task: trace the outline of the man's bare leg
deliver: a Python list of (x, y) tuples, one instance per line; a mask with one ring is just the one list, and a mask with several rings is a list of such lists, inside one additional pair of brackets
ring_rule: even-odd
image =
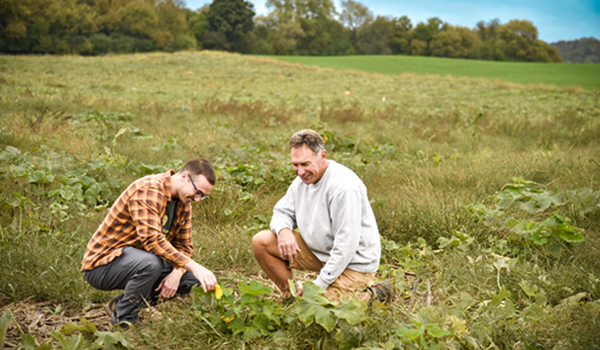
[(290, 296), (288, 281), (293, 278), (293, 273), (288, 267), (287, 262), (280, 257), (278, 246), (277, 237), (271, 230), (265, 230), (258, 233), (253, 237), (252, 244), (254, 256), (264, 272), (277, 286), (285, 297)]

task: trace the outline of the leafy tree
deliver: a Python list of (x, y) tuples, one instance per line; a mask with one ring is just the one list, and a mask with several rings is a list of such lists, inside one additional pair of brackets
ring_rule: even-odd
[(335, 8), (332, 0), (268, 0), (266, 4), (271, 11), (268, 15), (261, 20), (261, 25), (266, 31), (276, 53), (288, 54), (317, 55), (330, 54), (334, 52), (338, 52), (348, 45), (341, 38), (342, 27), (334, 21)]
[[(188, 25), (188, 29), (189, 33), (193, 35), (196, 39), (198, 43), (201, 43), (202, 39), (208, 32), (208, 19), (207, 21), (208, 6), (205, 6), (200, 9), (193, 12), (189, 10), (185, 12), (186, 14)], [(197, 48), (201, 48), (201, 45)]]
[(0, 2), (0, 32), (3, 39), (23, 39), (27, 34), (27, 29), (30, 23), (30, 17), (33, 5), (31, 0), (4, 0)]
[(214, 0), (210, 5), (206, 15), (209, 33), (208, 37), (203, 43), (206, 48), (223, 49), (227, 49), (235, 51), (239, 51), (239, 47), (245, 35), (253, 29), (253, 18), (255, 14), (252, 3), (245, 0)]
[(98, 16), (97, 20), (98, 32), (110, 35), (111, 33), (120, 32), (121, 25), (120, 23), (121, 19), (120, 10), (130, 3), (138, 0), (95, 0), (94, 8)]
[(260, 43), (255, 43), (253, 50), (254, 53), (272, 54), (281, 55), (292, 55), (297, 54), (297, 50), (299, 42), (305, 35), (304, 31), (299, 22), (291, 21), (286, 21), (289, 17), (282, 17), (277, 11), (273, 11), (266, 16), (261, 16), (257, 18), (256, 26), (254, 32), (256, 39)]
[(43, 0), (44, 6), (39, 7), (42, 12), (39, 15), (49, 22), (50, 27), (49, 29), (52, 34), (61, 36), (64, 35), (90, 35), (94, 33), (98, 30), (95, 21), (96, 14), (92, 7), (85, 3), (75, 0)]
[(183, 9), (185, 5), (182, 0), (165, 0), (160, 2), (155, 6), (154, 10), (157, 16), (159, 25), (160, 28), (169, 31), (174, 37), (185, 33), (188, 28), (187, 18)]
[(412, 37), (412, 24), (410, 20), (406, 15), (394, 20), (394, 32), (390, 41), (390, 48), (393, 54), (410, 54), (411, 52), (410, 44)]
[(428, 43), (425, 41), (414, 38), (415, 39), (412, 39), (410, 44), (411, 50), (411, 55), (419, 56), (423, 56), (427, 54), (428, 47)]
[(348, 36), (346, 30), (342, 24), (332, 19), (325, 23), (325, 29), (329, 34), (331, 39), (328, 45), (324, 47), (321, 54), (326, 56), (345, 55), (351, 55), (356, 53), (355, 49)]
[(379, 15), (374, 21), (359, 31), (357, 46), (359, 53), (366, 54), (391, 54), (392, 52), (389, 45), (395, 30), (394, 20)]
[(470, 50), (479, 39), (476, 33), (465, 27), (456, 27), (448, 26), (448, 29), (435, 35), (430, 43), (430, 50), (432, 55), (435, 56), (457, 58), (466, 58), (468, 55)]
[(357, 45), (357, 33), (358, 29), (366, 25), (367, 25), (373, 21), (373, 15), (371, 11), (365, 6), (358, 2), (351, 0), (341, 2), (342, 11), (339, 17), (341, 23), (345, 25), (349, 28), (350, 32), (350, 39), (355, 48)]
[(437, 34), (441, 32), (446, 30), (447, 26), (447, 23), (442, 22), (442, 20), (437, 17), (429, 18), (427, 24), (421, 22), (414, 28), (413, 37), (416, 39), (429, 43), (433, 38)]
[(323, 55), (325, 48), (332, 42), (332, 34), (328, 31), (335, 12), (335, 8), (332, 0), (296, 0), (296, 9), (297, 13), (296, 18), (306, 35), (299, 40), (298, 53), (306, 55)]
[[(443, 22), (437, 17), (433, 17), (428, 19), (427, 24), (421, 22), (414, 28), (412, 38), (420, 41), (415, 42), (416, 46), (413, 46), (412, 41), (411, 44), (412, 54), (415, 55), (418, 51), (418, 55), (427, 55), (430, 53), (429, 44), (433, 39), (436, 35), (446, 30), (448, 24)], [(424, 51), (422, 43), (425, 42), (427, 45)]]
[(501, 25), (499, 20), (500, 19), (496, 18), (491, 20), (486, 23), (483, 21), (479, 21), (476, 25), (478, 34), (479, 34), (481, 40), (485, 40), (494, 39), (496, 38), (496, 29)]
[(476, 45), (472, 47), (468, 54), (468, 58), (484, 60), (489, 60), (502, 61), (506, 60), (506, 56), (504, 52), (496, 44), (495, 39), (491, 39), (483, 41), (479, 41)]
[(151, 4), (140, 1), (133, 1), (122, 8), (119, 12), (119, 20), (121, 32), (128, 35), (150, 38), (153, 38), (158, 26), (158, 19)]
[(537, 39), (537, 29), (530, 21), (522, 20), (512, 20), (506, 24), (501, 26), (497, 30), (497, 46), (504, 51), (508, 59), (518, 61), (558, 62), (562, 61), (557, 50), (555, 51), (546, 43)]

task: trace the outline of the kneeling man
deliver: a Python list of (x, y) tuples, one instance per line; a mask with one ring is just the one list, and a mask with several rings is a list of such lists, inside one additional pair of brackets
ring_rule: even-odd
[[(320, 273), (313, 282), (323, 289), (330, 300), (339, 300), (339, 296), (346, 295), (366, 300), (372, 296), (381, 301), (389, 301), (392, 291), (391, 282), (385, 281), (373, 288), (369, 287), (378, 267), (381, 253), (380, 240), (377, 224), (367, 196), (367, 190), (361, 179), (350, 169), (332, 160), (328, 160), (322, 137), (314, 130), (301, 130), (293, 135), (289, 143), (291, 151), (291, 163), (297, 176), (288, 189), (284, 197), (279, 200), (274, 208), (269, 230), (260, 232), (253, 237), (253, 251), (259, 265), (286, 297), (290, 295), (288, 281), (294, 277), (291, 269), (302, 269)], [(302, 289), (297, 293), (302, 296)]]

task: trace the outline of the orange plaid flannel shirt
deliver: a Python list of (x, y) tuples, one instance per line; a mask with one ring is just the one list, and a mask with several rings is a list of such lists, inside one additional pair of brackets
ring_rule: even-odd
[(122, 254), (123, 248), (132, 246), (152, 253), (166, 261), (175, 268), (179, 268), (188, 263), (192, 256), (193, 250), (191, 239), (191, 203), (178, 203), (176, 218), (168, 235), (162, 233), (163, 218), (165, 214), (168, 202), (171, 201), (171, 176), (176, 173), (172, 170), (161, 174), (147, 176), (135, 181), (124, 191), (113, 205), (108, 214), (91, 239), (85, 251), (81, 270), (91, 270), (96, 267), (107, 264)]

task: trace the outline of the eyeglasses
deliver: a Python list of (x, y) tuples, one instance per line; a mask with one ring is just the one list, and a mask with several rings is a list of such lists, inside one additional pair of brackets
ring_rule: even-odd
[(204, 194), (201, 190), (197, 189), (197, 188), (194, 183), (191, 175), (188, 175), (189, 179), (193, 186), (195, 190), (196, 191), (195, 196), (200, 196), (200, 200), (205, 200), (205, 199), (209, 198), (209, 195)]

